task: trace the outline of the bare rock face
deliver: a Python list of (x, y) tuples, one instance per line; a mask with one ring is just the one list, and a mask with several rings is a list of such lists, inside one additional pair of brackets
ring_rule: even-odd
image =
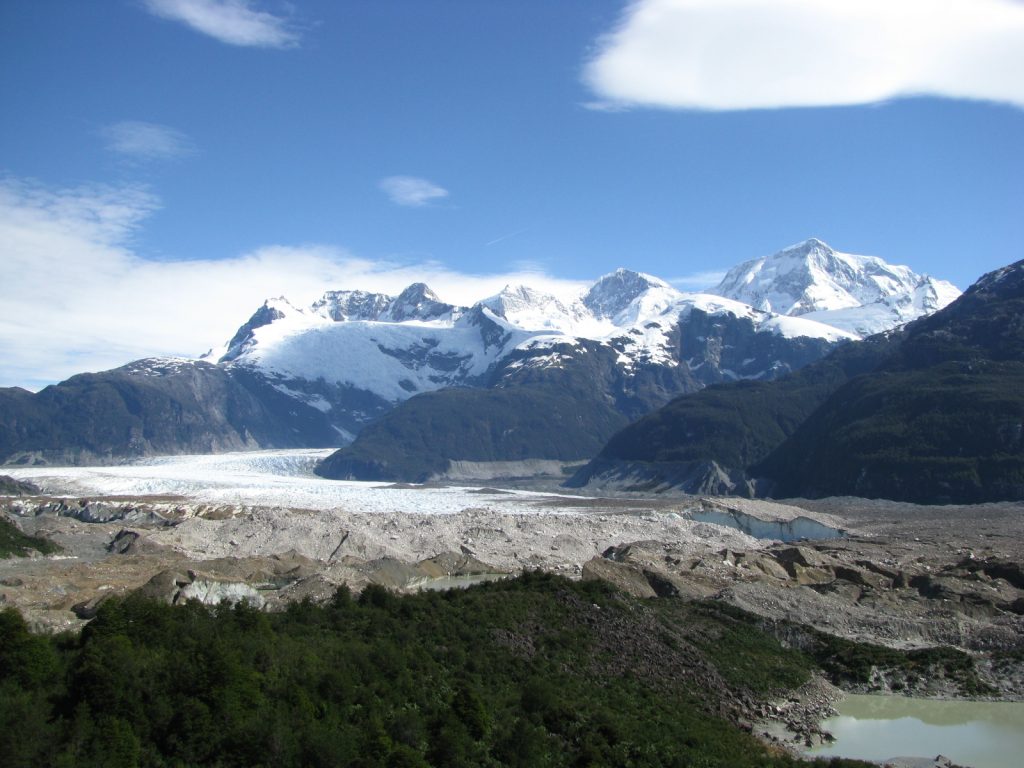
[(743, 560), (753, 572), (763, 574), (764, 578), (772, 579), (783, 582), (790, 578), (790, 574), (780, 562), (770, 554), (758, 552), (748, 552), (743, 554)]
[(724, 495), (753, 496), (753, 485), (740, 473), (732, 475), (715, 461), (650, 462), (621, 460), (597, 457), (581, 468), (565, 483), (565, 487), (580, 488), (587, 486), (594, 489), (639, 492), (660, 492), (671, 489), (677, 492), (695, 495)]
[(468, 575), (490, 573), (495, 573), (495, 567), (465, 553), (459, 554), (452, 552), (444, 552), (422, 561), (417, 564), (418, 569), (431, 578), (441, 578), (456, 575)]
[(155, 575), (143, 586), (136, 591), (140, 595), (170, 603), (174, 603), (179, 590), (191, 582), (186, 574), (169, 569), (160, 572)]
[(127, 529), (123, 529), (118, 532), (107, 546), (107, 551), (113, 554), (130, 555), (135, 555), (149, 553), (156, 553), (167, 549), (163, 546), (152, 541), (145, 534), (138, 531)]
[(247, 602), (255, 608), (263, 608), (266, 602), (256, 589), (243, 582), (224, 581), (216, 578), (201, 576), (194, 571), (189, 570), (184, 574), (171, 570), (165, 570), (157, 574), (139, 590), (140, 594), (173, 604), (177, 604), (191, 599), (195, 599), (206, 605), (218, 605), (223, 602), (234, 603)]
[(197, 579), (182, 587), (172, 602), (186, 601), (192, 599), (197, 599), (205, 605), (218, 605), (225, 601), (232, 604), (245, 602), (257, 608), (264, 607), (264, 599), (253, 587), (247, 584), (238, 582), (226, 582), (208, 579)]
[(776, 560), (783, 566), (790, 578), (800, 585), (827, 584), (836, 580), (837, 576), (831, 565), (830, 559), (810, 547), (804, 546), (793, 546), (781, 550), (775, 553)]

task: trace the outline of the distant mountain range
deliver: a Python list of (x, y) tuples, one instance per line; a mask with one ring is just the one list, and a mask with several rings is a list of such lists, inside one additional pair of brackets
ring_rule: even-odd
[(954, 286), (869, 257), (837, 253), (818, 240), (809, 241), (734, 268), (718, 287), (706, 293), (683, 293), (656, 277), (622, 269), (601, 278), (579, 297), (566, 301), (525, 286), (511, 286), (466, 308), (445, 303), (424, 284), (413, 284), (396, 297), (355, 290), (331, 290), (309, 307), (295, 307), (284, 298), (267, 300), (219, 351), (203, 359), (147, 359), (104, 373), (82, 374), (34, 394), (17, 388), (0, 390), (0, 459), (9, 462), (100, 462), (139, 455), (278, 447), (351, 445), (323, 464), (322, 473), (338, 477), (422, 479), (443, 471), (451, 460), (489, 461), (531, 458), (580, 459), (592, 457), (617, 430), (682, 394), (727, 381), (767, 381), (804, 367), (846, 342), (933, 312), (957, 296)]
[(965, 503), (1024, 499), (1024, 261), (987, 274), (949, 306), (902, 328), (838, 349), (822, 360), (776, 382), (722, 384), (677, 399), (616, 434), (597, 457), (573, 478), (570, 484), (651, 490), (668, 489), (772, 495), (776, 497), (850, 495), (929, 503)]

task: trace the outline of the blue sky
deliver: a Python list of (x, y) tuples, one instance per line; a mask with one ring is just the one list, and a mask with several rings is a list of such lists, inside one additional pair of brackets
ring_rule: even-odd
[(861, 0), (854, 18), (835, 19), (828, 0), (653, 0), (361, 1), (267, 0), (6, 0), (0, 6), (0, 277), (0, 352), (8, 362), (0, 383), (35, 387), (81, 370), (109, 367), (146, 354), (195, 354), (227, 337), (268, 294), (307, 301), (326, 288), (388, 289), (423, 278), (448, 300), (474, 300), (517, 278), (562, 291), (622, 266), (662, 276), (685, 288), (704, 287), (728, 267), (814, 235), (847, 252), (876, 255), (966, 286), (984, 272), (1024, 256), (1024, 5), (1017, 0), (945, 0), (943, 14), (925, 0)]

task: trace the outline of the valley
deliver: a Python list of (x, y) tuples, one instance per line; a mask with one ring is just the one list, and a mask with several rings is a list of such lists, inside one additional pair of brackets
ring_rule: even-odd
[(1005, 768), (1019, 764), (1024, 721), (1024, 124), (1024, 1), (616, 0), (523, 3), (294, 0), (0, 0), (1, 91), (0, 162), (0, 768)]
[[(333, 290), (306, 309), (270, 299), (208, 360), (143, 359), (115, 371), (77, 376), (37, 393), (0, 390), (3, 545), (12, 556), (0, 561), (0, 603), (38, 637), (78, 630), (83, 649), (104, 626), (121, 638), (120, 614), (184, 605), (218, 625), (230, 611), (269, 616), (267, 627), (326, 621), (355, 596), (371, 622), (458, 602), (458, 621), (477, 622), (473, 612), (514, 592), (528, 605), (526, 631), (495, 624), (499, 636), (474, 640), (532, 655), (574, 649), (565, 669), (655, 682), (666, 664), (679, 679), (706, 686), (705, 714), (723, 719), (784, 762), (831, 740), (821, 723), (845, 693), (1024, 702), (1024, 503), (1021, 489), (1020, 306), (1024, 296), (1024, 262), (988, 274), (965, 292), (869, 257), (842, 254), (813, 239), (733, 269), (712, 294), (682, 294), (660, 279), (622, 269), (605, 276), (570, 303), (519, 285), (465, 308), (445, 303), (421, 283), (396, 296)], [(583, 635), (606, 654), (587, 662), (576, 645)], [(591, 613), (605, 597), (615, 606), (607, 627)], [(564, 722), (544, 722), (551, 738), (564, 739)], [(774, 674), (757, 668), (762, 657), (779, 658)]]
[[(35, 484), (36, 493), (3, 498), (3, 513), (26, 534), (40, 535), (62, 546), (59, 554), (0, 560), (3, 606), (16, 606), (32, 627), (50, 632), (81, 627), (112, 597), (138, 594), (177, 604), (193, 597), (209, 604), (242, 599), (272, 612), (308, 598), (322, 604), (342, 585), (358, 591), (372, 584), (401, 592), (472, 583), (539, 570), (576, 580), (605, 582), (633, 599), (707, 601), (743, 612), (786, 645), (819, 657), (833, 683), (848, 691), (1024, 701), (1024, 661), (1020, 657), (1024, 623), (1024, 533), (1020, 503), (961, 506), (926, 506), (850, 498), (774, 501), (664, 494), (621, 493), (606, 497), (524, 489), (525, 480), (507, 487), (441, 484), (416, 485), (323, 480), (311, 472), (325, 451), (298, 450), (151, 459), (110, 467), (9, 469), (16, 481)], [(764, 715), (787, 728), (764, 727), (793, 748), (817, 737), (818, 719), (828, 713), (836, 694), (808, 693), (810, 704)], [(956, 648), (950, 657), (927, 649)]]
[[(557, 297), (526, 285), (511, 285), (466, 307), (444, 301), (424, 283), (412, 283), (396, 296), (350, 288), (328, 290), (306, 307), (282, 297), (269, 298), (226, 340), (199, 358), (144, 358), (108, 371), (81, 373), (33, 394), (17, 387), (0, 389), (0, 462), (16, 465), (104, 465), (128, 458), (280, 448), (339, 448), (317, 471), (334, 479), (418, 482), (446, 474), (457, 462), (588, 461), (620, 430), (678, 397), (728, 382), (767, 383), (802, 369), (868, 336), (939, 311), (960, 295), (952, 284), (873, 257), (845, 254), (812, 237), (767, 257), (740, 263), (716, 288), (685, 293), (659, 277), (622, 268), (604, 275), (574, 295)], [(727, 492), (725, 483), (711, 492)]]

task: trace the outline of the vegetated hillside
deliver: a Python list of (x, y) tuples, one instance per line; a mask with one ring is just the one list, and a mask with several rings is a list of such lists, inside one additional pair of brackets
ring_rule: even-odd
[(744, 485), (744, 469), (767, 456), (790, 435), (829, 395), (853, 377), (874, 368), (901, 336), (895, 332), (872, 337), (864, 342), (846, 344), (822, 360), (775, 381), (746, 381), (716, 385), (692, 394), (681, 396), (614, 435), (591, 463), (580, 470), (566, 485), (578, 487), (595, 482), (638, 490), (677, 485), (690, 492), (750, 492)]
[[(892, 334), (841, 348), (822, 361), (779, 381), (755, 385), (728, 385), (685, 396), (616, 435), (594, 463), (583, 469), (574, 482), (619, 478), (634, 486), (685, 485), (687, 479), (706, 477), (711, 461), (731, 478), (732, 488), (739, 492), (756, 490), (776, 497), (854, 495), (924, 503), (971, 503), (1024, 498), (1024, 261), (984, 276), (953, 304)], [(681, 465), (686, 462), (704, 463), (697, 467)], [(718, 490), (730, 490), (723, 480)]]
[(775, 495), (856, 495), (928, 503), (971, 503), (1024, 498), (1024, 261), (984, 276), (948, 309), (908, 326), (906, 336), (872, 375), (857, 378), (835, 392), (788, 440), (751, 471), (776, 481)]
[(418, 395), (362, 431), (354, 444), (339, 450), (320, 463), (315, 472), (325, 477), (340, 479), (424, 481), (447, 470), (452, 460), (488, 462), (533, 459), (575, 460), (593, 455), (615, 431), (625, 425), (627, 419), (607, 404), (562, 393), (526, 388), (483, 390), (460, 388)]
[(286, 396), (244, 370), (233, 370), (193, 361), (146, 360), (99, 374), (81, 374), (34, 394), (19, 388), (0, 389), (0, 461), (14, 462), (96, 463), (118, 457), (156, 454), (201, 453), (271, 447), (331, 446), (339, 444), (338, 434), (324, 421), (322, 412)]
[[(617, 594), (601, 582), (574, 583), (557, 577), (529, 573), (511, 582), (399, 598), (378, 587), (367, 587), (356, 601), (343, 587), (325, 607), (299, 602), (280, 614), (264, 614), (245, 606), (207, 608), (195, 602), (173, 607), (137, 598), (107, 601), (79, 637), (32, 636), (15, 610), (0, 611), (0, 759), (9, 768), (45, 765), (118, 766), (530, 766), (628, 765), (633, 766), (793, 766), (805, 763), (770, 751), (736, 724), (764, 710), (764, 701), (785, 694), (806, 680), (814, 662), (758, 631), (750, 618), (718, 607), (669, 599), (641, 602)], [(856, 766), (864, 763), (817, 761), (817, 765)]]

